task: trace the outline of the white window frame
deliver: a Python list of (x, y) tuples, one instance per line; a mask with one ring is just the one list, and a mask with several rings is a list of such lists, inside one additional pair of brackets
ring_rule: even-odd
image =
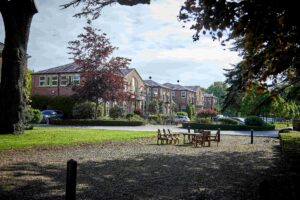
[(153, 97), (157, 97), (158, 95), (158, 88), (154, 88), (152, 89), (153, 95)]
[[(39, 76), (39, 87), (43, 87), (47, 86), (46, 83), (46, 76)], [(44, 80), (41, 80), (42, 77)], [(41, 84), (42, 83), (44, 84)]]
[[(62, 74), (64, 75), (60, 75), (60, 86), (67, 86), (69, 82), (69, 78), (68, 75)], [(63, 82), (63, 81), (65, 81), (65, 85)], [(64, 79), (65, 76), (65, 80)]]
[(80, 84), (80, 75), (78, 74), (73, 75), (71, 76), (71, 80), (72, 84), (73, 84), (77, 85)]
[[(50, 78), (50, 85), (53, 86), (58, 86), (58, 76), (56, 75), (51, 75)], [(55, 81), (56, 83), (57, 84), (52, 83)], [(57, 80), (55, 80), (55, 79), (56, 79)]]
[(187, 92), (185, 91), (181, 91), (181, 98), (186, 98), (187, 96)]

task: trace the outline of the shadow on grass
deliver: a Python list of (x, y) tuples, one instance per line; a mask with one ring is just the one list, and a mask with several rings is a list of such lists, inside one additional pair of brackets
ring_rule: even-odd
[[(159, 154), (141, 154), (135, 157), (128, 159), (108, 160), (101, 162), (94, 161), (78, 162), (77, 193), (77, 199), (231, 199), (256, 199), (258, 185), (263, 180), (264, 176), (277, 161), (276, 155), (272, 160), (262, 152), (242, 153), (238, 152), (206, 152), (196, 156)], [(65, 166), (59, 165), (42, 165), (35, 163), (16, 163), (16, 164), (0, 168), (0, 186), (0, 199), (63, 199), (65, 187), (66, 171)]]

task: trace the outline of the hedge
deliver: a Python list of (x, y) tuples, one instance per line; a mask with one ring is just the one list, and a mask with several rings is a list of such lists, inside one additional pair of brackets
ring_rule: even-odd
[(244, 131), (254, 129), (252, 130), (261, 131), (273, 130), (275, 129), (275, 125), (254, 126), (241, 125), (237, 125), (215, 124), (208, 124), (190, 123), (184, 123), (182, 124), (183, 128), (188, 128), (189, 125), (191, 129), (201, 129), (212, 130), (216, 130), (219, 128), (222, 130), (239, 130)]
[(140, 121), (131, 121), (113, 120), (100, 120), (82, 119), (62, 119), (64, 120), (58, 119), (51, 119), (50, 122), (50, 124), (55, 125), (65, 125), (84, 126), (140, 126), (144, 125), (144, 122)]
[(293, 120), (293, 130), (300, 131), (300, 120)]

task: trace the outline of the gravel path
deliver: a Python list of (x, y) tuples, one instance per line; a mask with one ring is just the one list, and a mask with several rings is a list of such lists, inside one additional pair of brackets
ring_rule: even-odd
[(71, 158), (78, 161), (77, 193), (77, 199), (227, 199), (253, 199), (257, 196), (255, 192), (259, 183), (277, 166), (279, 160), (277, 149), (279, 144), (277, 139), (260, 137), (255, 139), (255, 145), (249, 144), (249, 137), (237, 136), (223, 136), (219, 148), (214, 144), (210, 147), (201, 147), (195, 148), (188, 145), (156, 145), (156, 138), (139, 139), (119, 142), (106, 142), (101, 144), (83, 145), (72, 147), (60, 147), (53, 149), (37, 149), (0, 152), (0, 199), (64, 199), (66, 163)]

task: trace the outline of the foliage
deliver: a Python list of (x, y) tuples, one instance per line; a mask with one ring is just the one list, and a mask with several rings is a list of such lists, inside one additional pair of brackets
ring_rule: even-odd
[(82, 102), (84, 103), (75, 104), (72, 111), (72, 116), (76, 119), (90, 119), (99, 117), (100, 113), (99, 112), (97, 116), (94, 116), (96, 111), (96, 104), (93, 102)]
[(218, 98), (218, 102), (219, 102), (217, 106), (217, 109), (220, 110), (223, 104), (223, 99), (225, 98), (227, 91), (226, 93), (227, 87), (226, 83), (220, 81), (216, 81), (218, 82), (215, 82), (207, 88), (206, 93), (212, 94)]
[(128, 113), (125, 118), (130, 121), (133, 119), (134, 115), (133, 113)]
[(25, 112), (25, 118), (26, 124), (31, 123), (37, 124), (41, 122), (42, 118), (42, 114), (40, 110), (31, 108), (30, 106), (27, 106)]
[(86, 119), (63, 119), (65, 120), (57, 119), (51, 119), (50, 122), (50, 124), (57, 125), (67, 125), (74, 126), (72, 125), (81, 126), (140, 126), (144, 125), (144, 122), (142, 121), (137, 121), (119, 120), (104, 120)]
[(245, 120), (245, 125), (252, 126), (260, 126), (264, 125), (264, 123), (263, 119), (257, 116), (248, 116)]
[(219, 118), (218, 121), (219, 122), (222, 124), (229, 125), (238, 125), (238, 122), (237, 121), (230, 118), (228, 118), (222, 117), (224, 118)]
[(154, 100), (151, 100), (148, 106), (148, 112), (151, 114), (158, 114), (159, 112), (159, 106), (158, 101)]
[(245, 130), (249, 131), (252, 129), (257, 131), (261, 131), (274, 130), (275, 128), (275, 126), (274, 125), (270, 125), (256, 126), (238, 125), (234, 125), (218, 124), (213, 124), (187, 123), (183, 123), (183, 128), (188, 128), (189, 125), (191, 128), (192, 129), (199, 129), (212, 130), (216, 130), (219, 128), (222, 130)]
[(106, 141), (122, 140), (126, 140), (144, 137), (152, 137), (156, 135), (156, 133), (152, 132), (129, 131), (111, 130), (81, 129), (83, 128), (64, 128), (42, 127), (34, 127), (34, 130), (25, 131), (25, 134), (21, 135), (0, 135), (0, 141), (6, 141), (0, 143), (0, 150), (9, 149), (39, 148), (50, 148), (53, 146), (72, 145), (99, 143)]
[(300, 120), (293, 120), (293, 130), (300, 131)]
[(81, 75), (81, 84), (72, 86), (75, 94), (79, 99), (95, 102), (97, 107), (101, 98), (104, 101), (121, 101), (128, 98), (128, 94), (124, 90), (124, 78), (122, 75), (121, 70), (127, 68), (130, 61), (129, 59), (120, 57), (112, 57), (113, 52), (118, 48), (112, 46), (105, 33), (99, 34), (99, 30), (92, 28), (91, 25), (84, 27), (85, 33), (78, 35), (78, 39), (69, 42), (69, 48), (73, 57), (74, 62), (79, 66), (82, 72)]
[(188, 113), (186, 112), (177, 112), (176, 115), (181, 116), (188, 116)]
[[(240, 84), (245, 86), (250, 82), (254, 80), (265, 81), (269, 78), (275, 83), (281, 81), (296, 83), (299, 77), (299, 65), (296, 58), (299, 58), (299, 37), (298, 24), (296, 18), (298, 13), (297, 9), (290, 6), (292, 2), (287, 2), (282, 0), (266, 1), (255, 0), (251, 1), (246, 0), (236, 1), (223, 0), (221, 1), (209, 1), (187, 0), (181, 10), (180, 19), (187, 22), (194, 21), (191, 28), (197, 32), (193, 37), (194, 40), (198, 40), (201, 34), (209, 33), (213, 39), (220, 39), (223, 46), (229, 40), (235, 41), (233, 50), (239, 51), (243, 58), (239, 65), (234, 66), (240, 70), (243, 80)], [(282, 79), (282, 76), (287, 79)]]
[(193, 119), (195, 115), (195, 106), (191, 104), (189, 106), (188, 104), (187, 110), (187, 114), (190, 119)]
[(213, 117), (217, 115), (217, 111), (212, 109), (204, 109), (200, 111), (197, 113), (197, 118), (201, 118), (202, 117), (206, 118), (209, 117)]
[(123, 116), (123, 112), (122, 108), (118, 106), (113, 106), (115, 107), (110, 108), (109, 113), (110, 117), (114, 119), (119, 118)]
[(32, 72), (27, 66), (26, 70), (25, 79), (25, 88), (26, 102), (29, 103), (30, 103), (31, 92), (32, 88)]
[(74, 98), (70, 96), (55, 96), (53, 97), (41, 95), (33, 95), (31, 98), (31, 107), (37, 109), (41, 110), (50, 109), (54, 109), (62, 111), (64, 113), (64, 117), (67, 118), (71, 118), (72, 116), (72, 111), (73, 107), (77, 100)]

